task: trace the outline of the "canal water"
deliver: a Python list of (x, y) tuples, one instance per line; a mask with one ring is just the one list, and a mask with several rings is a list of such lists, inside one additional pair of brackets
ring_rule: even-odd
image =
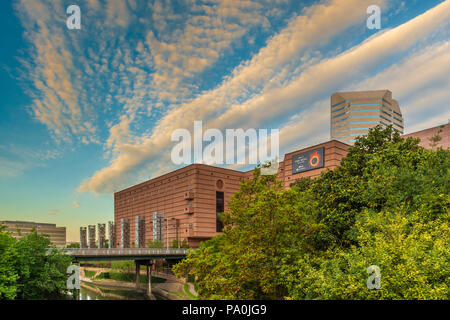
[(132, 290), (121, 289), (107, 288), (99, 286), (90, 283), (85, 286), (82, 286), (80, 290), (79, 300), (145, 300), (147, 299), (144, 293), (139, 293)]

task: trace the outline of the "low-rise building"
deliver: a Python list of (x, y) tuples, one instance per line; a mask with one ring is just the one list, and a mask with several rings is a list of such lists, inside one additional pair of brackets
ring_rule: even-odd
[(66, 247), (66, 227), (57, 227), (56, 224), (42, 223), (31, 222), (21, 221), (0, 221), (0, 225), (6, 226), (6, 231), (10, 233), (15, 238), (19, 239), (27, 235), (34, 229), (36, 230), (38, 234), (43, 234), (49, 236), (52, 245), (59, 247)]

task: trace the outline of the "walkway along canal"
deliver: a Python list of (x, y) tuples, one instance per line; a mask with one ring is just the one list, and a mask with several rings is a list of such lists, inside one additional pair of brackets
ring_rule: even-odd
[[(136, 274), (129, 273), (129, 270), (120, 270), (108, 268), (86, 267), (81, 267), (81, 281), (80, 300), (103, 300), (130, 299), (134, 300), (153, 299), (184, 300), (189, 300), (196, 299), (196, 294), (193, 284), (186, 283), (172, 275), (153, 271), (150, 274), (151, 279), (150, 283), (151, 289), (151, 295), (146, 294), (149, 285), (147, 279), (147, 267), (142, 271), (140, 265), (136, 267)], [(135, 277), (135, 281), (132, 281), (133, 277)]]

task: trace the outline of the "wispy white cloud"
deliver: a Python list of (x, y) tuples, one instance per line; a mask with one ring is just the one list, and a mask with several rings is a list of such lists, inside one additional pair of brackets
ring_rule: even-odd
[(64, 17), (59, 18), (55, 17), (54, 12), (66, 12), (61, 1), (20, 1), (15, 4), (17, 12), (25, 29), (24, 35), (31, 45), (30, 52), (31, 60), (21, 60), (26, 69), (23, 77), (25, 81), (31, 82), (33, 90), (29, 87), (27, 91), (33, 99), (33, 103), (30, 108), (34, 117), (48, 127), (55, 139), (70, 142), (75, 134), (91, 142), (96, 142), (96, 131), (91, 119), (87, 117), (88, 109), (79, 93), (82, 89), (82, 80), (78, 71), (73, 62), (70, 39), (61, 32), (61, 27), (65, 24)]
[[(230, 108), (241, 100), (252, 97), (252, 91), (264, 88), (271, 79), (277, 79), (281, 73), (292, 65), (292, 60), (300, 59), (302, 50), (324, 44), (334, 35), (354, 24), (361, 21), (365, 15), (365, 9), (370, 1), (341, 1), (335, 0), (326, 5), (316, 5), (306, 11), (306, 15), (294, 18), (285, 29), (271, 39), (263, 49), (249, 61), (236, 68), (230, 77), (226, 79), (219, 87), (200, 95), (196, 99), (170, 111), (159, 121), (151, 136), (137, 143), (115, 146), (117, 155), (112, 161), (110, 166), (95, 173), (93, 177), (85, 182), (80, 186), (79, 191), (109, 192), (129, 181), (129, 175), (132, 170), (138, 171), (146, 166), (145, 162), (160, 156), (170, 144), (170, 135), (173, 130), (180, 127), (191, 128), (193, 120), (200, 119), (207, 120)], [(223, 125), (214, 126), (220, 128), (229, 123), (224, 121)], [(242, 112), (244, 119), (247, 113)], [(377, 3), (383, 4), (383, 0)], [(361, 10), (351, 10), (356, 8)]]
[(386, 31), (355, 47), (335, 57), (323, 60), (305, 70), (297, 77), (284, 86), (260, 94), (242, 104), (237, 104), (215, 119), (211, 124), (214, 128), (220, 125), (234, 127), (241, 124), (245, 121), (247, 125), (257, 127), (276, 117), (288, 114), (299, 107), (299, 105), (311, 103), (331, 93), (365, 77), (378, 69), (379, 65), (401, 53), (405, 54), (414, 46), (421, 42), (426, 44), (427, 36), (432, 32), (439, 28), (445, 31), (450, 22), (450, 1), (446, 1), (425, 13), (394, 29)]
[(375, 76), (368, 79), (362, 82), (356, 83), (348, 87), (364, 90), (368, 88), (388, 88), (395, 94), (395, 98), (399, 101), (400, 105), (406, 125), (405, 132), (411, 132), (423, 129), (444, 123), (450, 118), (450, 110), (448, 107), (448, 101), (450, 98), (450, 41), (444, 41), (431, 44), (420, 49), (412, 53), (407, 57), (398, 63), (382, 71)]
[[(208, 119), (212, 115), (216, 117), (206, 125), (217, 128), (236, 127), (258, 127), (268, 123), (275, 118), (292, 114), (301, 104), (305, 109), (305, 115), (309, 105), (327, 96), (332, 92), (353, 82), (376, 69), (381, 62), (400, 53), (405, 53), (420, 41), (424, 41), (431, 32), (448, 24), (450, 13), (450, 1), (446, 1), (425, 13), (394, 29), (382, 32), (359, 45), (335, 57), (323, 60), (311, 65), (301, 72), (299, 76), (289, 81), (282, 86), (263, 91), (242, 103), (230, 104), (230, 97), (239, 97), (240, 90), (245, 90), (252, 81), (236, 81), (250, 74), (255, 69), (262, 70), (273, 61), (283, 61), (282, 54), (278, 54), (283, 43), (289, 48), (294, 38), (285, 36), (284, 30), (280, 32), (279, 38), (285, 38), (285, 41), (277, 42), (277, 37), (270, 41), (260, 52), (271, 52), (266, 56), (280, 57), (280, 60), (262, 59), (254, 57), (251, 61), (259, 61), (252, 69), (251, 63), (235, 70), (232, 76), (218, 89), (206, 93), (200, 96), (191, 103), (186, 104), (170, 112), (161, 120), (150, 138), (134, 145), (127, 145), (112, 162), (110, 166), (96, 172), (92, 178), (86, 181), (80, 186), (79, 191), (109, 192), (129, 179), (127, 176), (145, 166), (146, 161), (158, 159), (161, 153), (168, 152), (170, 132), (179, 127), (190, 128), (195, 119)], [(320, 35), (327, 28), (317, 22), (315, 15), (299, 19), (307, 22), (312, 21), (311, 30), (307, 28), (307, 34), (316, 32), (318, 44), (321, 40)], [(310, 109), (312, 124), (326, 120)], [(311, 12), (316, 12), (319, 16), (328, 11), (325, 6), (318, 9), (312, 7)], [(282, 132), (294, 132), (298, 127), (294, 125), (287, 125)], [(266, 75), (260, 71), (259, 78), (269, 81), (272, 74)], [(334, 27), (340, 23), (331, 24), (324, 18), (325, 26)], [(300, 50), (298, 47), (291, 57), (296, 58)], [(324, 137), (324, 131), (316, 133)], [(307, 119), (303, 117), (305, 126)], [(324, 40), (330, 40), (327, 35)], [(242, 73), (242, 69), (249, 70)], [(337, 1), (332, 3), (337, 6)], [(324, 106), (319, 110), (325, 110)], [(309, 122), (307, 128), (311, 127)], [(298, 36), (302, 36), (301, 31)]]
[[(286, 15), (284, 4), (290, 1), (217, 0), (213, 1), (184, 0), (180, 2), (187, 10), (176, 11), (168, 1), (87, 1), (81, 32), (60, 32), (65, 23), (64, 16), (55, 17), (52, 11), (65, 12), (62, 0), (53, 2), (42, 0), (30, 4), (24, 0), (16, 4), (31, 47), (32, 59), (23, 61), (33, 100), (31, 110), (35, 118), (46, 126), (58, 141), (102, 144), (109, 164), (81, 183), (77, 191), (110, 192), (149, 176), (166, 172), (174, 167), (169, 160), (171, 132), (178, 128), (192, 129), (193, 120), (203, 120), (205, 128), (280, 127), (282, 153), (293, 147), (318, 142), (329, 137), (329, 97), (332, 92), (344, 89), (391, 89), (402, 105), (406, 117), (416, 118), (421, 112), (421, 103), (444, 103), (449, 80), (445, 78), (448, 66), (445, 43), (437, 42), (430, 36), (448, 28), (450, 13), (450, 0), (445, 1), (423, 14), (391, 30), (384, 30), (349, 49), (345, 43), (330, 49), (330, 43), (337, 39), (341, 41), (346, 30), (361, 32), (356, 26), (365, 24), (367, 6), (375, 3), (387, 9), (394, 2), (385, 0), (328, 0), (305, 8), (300, 15), (292, 15), (283, 28), (271, 36), (261, 48), (247, 60), (243, 61), (216, 83), (209, 84), (209, 90), (203, 92), (196, 79), (211, 72), (240, 46), (253, 47), (253, 32), (261, 30), (270, 35), (273, 20)], [(145, 20), (137, 12), (151, 13)], [(138, 32), (140, 37), (128, 37), (130, 32)], [(429, 119), (439, 114), (434, 107)], [(415, 68), (422, 77), (412, 76)], [(387, 61), (395, 62), (393, 66), (383, 64)], [(415, 51), (418, 44), (426, 49)], [(92, 34), (98, 35), (92, 42)]]
[[(448, 75), (450, 71), (450, 42), (446, 41), (432, 44), (410, 54), (394, 65), (381, 71), (364, 81), (347, 85), (344, 91), (349, 90), (388, 89), (392, 91), (399, 102), (406, 123), (411, 123), (412, 127), (406, 127), (406, 133), (416, 131), (445, 123), (450, 119), (450, 110), (447, 103), (450, 98), (450, 79)], [(280, 131), (280, 144), (283, 148), (282, 153), (291, 151), (322, 142), (329, 139), (330, 103), (329, 98), (316, 103), (309, 109), (291, 117)]]

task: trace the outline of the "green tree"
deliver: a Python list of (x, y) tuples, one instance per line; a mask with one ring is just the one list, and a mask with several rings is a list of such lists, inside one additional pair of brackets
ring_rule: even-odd
[(15, 246), (16, 254), (13, 265), (18, 274), (17, 285), (17, 299), (55, 299), (62, 298), (67, 292), (66, 282), (67, 278), (66, 270), (71, 263), (71, 257), (64, 255), (56, 249), (50, 247), (50, 241), (47, 236), (41, 235), (34, 231), (16, 242)]
[[(335, 248), (316, 253), (307, 253), (296, 250), (291, 250), (286, 253), (286, 257), (280, 265), (280, 276), (287, 284), (289, 295), (284, 298), (291, 299), (449, 299), (448, 291), (450, 275), (449, 255), (450, 257), (448, 215), (443, 219), (437, 219), (428, 223), (418, 223), (412, 224), (403, 211), (399, 209), (394, 211), (380, 212), (366, 211), (358, 217), (356, 224), (359, 245), (348, 248)], [(366, 283), (369, 276), (366, 271), (370, 265), (377, 265), (381, 270), (381, 290), (368, 290)]]
[(4, 232), (4, 227), (0, 225), (0, 300), (5, 299), (14, 299), (17, 293), (17, 286), (16, 284), (18, 276), (15, 269), (13, 265), (15, 254), (16, 254), (14, 246), (16, 240), (6, 232)]
[(80, 243), (74, 242), (76, 243), (70, 243), (68, 246), (67, 244), (67, 248), (80, 248)]
[(151, 240), (147, 240), (147, 247), (150, 248), (162, 248), (164, 247), (162, 242), (157, 240), (153, 241)]
[(222, 235), (201, 244), (200, 248), (190, 253), (187, 258), (174, 267), (174, 271), (181, 276), (187, 273), (194, 275), (198, 282), (199, 295), (203, 298), (222, 299), (277, 299), (285, 294), (285, 287), (278, 284), (276, 280), (277, 272), (277, 263), (281, 258), (281, 247), (294, 245), (299, 242), (297, 238), (287, 235), (304, 233), (304, 222), (306, 218), (299, 214), (294, 201), (295, 194), (291, 191), (283, 192), (281, 183), (277, 181), (275, 176), (261, 176), (258, 167), (250, 180), (241, 183), (240, 192), (236, 194), (228, 204), (230, 210), (221, 216), (225, 226)]
[[(378, 127), (358, 139), (336, 170), (323, 172), (321, 176), (313, 180), (301, 179), (291, 185), (291, 190), (284, 190), (274, 176), (260, 176), (259, 168), (255, 169), (253, 178), (241, 184), (239, 192), (233, 196), (227, 212), (223, 214), (224, 234), (204, 243), (173, 269), (178, 276), (189, 274), (196, 276), (200, 297), (213, 299), (448, 299), (449, 257), (448, 242), (450, 150), (427, 150), (419, 146), (417, 139), (402, 139), (392, 127), (385, 129)], [(374, 292), (366, 287), (367, 269), (371, 265), (378, 265), (382, 271), (382, 289)]]
[(187, 240), (185, 239), (182, 241), (180, 241), (176, 239), (175, 238), (172, 242), (171, 248), (189, 248), (189, 246)]

